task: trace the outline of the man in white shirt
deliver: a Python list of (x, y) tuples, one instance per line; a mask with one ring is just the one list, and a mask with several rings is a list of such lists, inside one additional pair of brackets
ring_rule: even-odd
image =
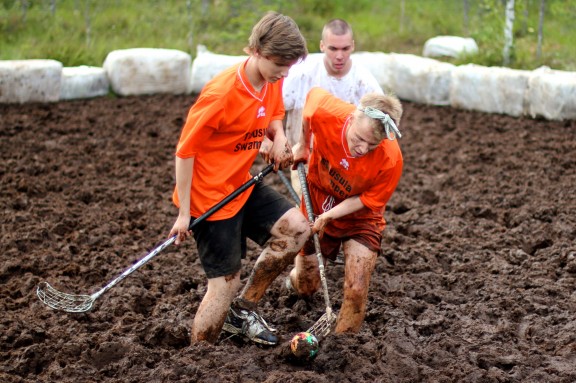
[[(314, 87), (321, 87), (337, 97), (351, 104), (358, 105), (362, 97), (368, 93), (384, 93), (378, 82), (369, 70), (354, 62), (351, 58), (355, 48), (352, 27), (343, 19), (333, 19), (324, 25), (319, 46), (321, 53), (309, 54), (304, 61), (292, 66), (283, 84), (283, 98), (285, 110), (285, 133), (289, 143), (292, 147), (299, 142), (302, 131), (302, 113), (308, 92)], [(297, 171), (291, 170), (291, 183), (295, 192), (301, 197), (301, 188)], [(342, 251), (334, 261), (338, 264), (344, 264)], [(265, 139), (261, 151), (266, 151), (268, 146)]]
[[(323, 28), (320, 49), (322, 53), (309, 54), (305, 60), (291, 67), (289, 74), (283, 83), (283, 96), (286, 113), (285, 131), (289, 144), (293, 146), (298, 143), (302, 132), (302, 113), (308, 92), (313, 87), (321, 87), (344, 101), (357, 105), (364, 94), (374, 92), (383, 93), (382, 89), (370, 71), (358, 64), (353, 63), (351, 56), (355, 49), (352, 28), (347, 22), (341, 19), (332, 19)], [(291, 175), (293, 188), (301, 196), (300, 185), (296, 171), (292, 171)]]

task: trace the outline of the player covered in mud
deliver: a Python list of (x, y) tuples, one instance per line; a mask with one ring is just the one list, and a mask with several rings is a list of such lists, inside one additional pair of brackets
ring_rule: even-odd
[[(363, 96), (358, 107), (343, 101), (320, 88), (313, 88), (308, 94), (303, 113), (303, 131), (299, 143), (293, 148), (295, 163), (308, 162), (307, 183), (316, 220), (311, 231), (319, 234), (323, 260), (335, 258), (342, 245), (345, 261), (344, 296), (334, 332), (358, 332), (364, 320), (370, 281), (377, 257), (381, 250), (382, 233), (386, 223), (384, 217), (385, 206), (392, 195), (401, 177), (403, 160), (397, 138), (402, 136), (398, 128), (402, 114), (402, 105), (395, 96), (372, 93)], [(286, 280), (287, 287), (301, 296), (310, 296), (319, 289), (321, 281), (313, 243), (310, 239), (296, 258), (295, 265)], [(313, 136), (312, 150), (309, 144)], [(306, 215), (305, 206), (301, 208)]]
[[(295, 22), (290, 17), (270, 11), (253, 28), (246, 51), (249, 55), (248, 59), (222, 72), (207, 83), (189, 112), (178, 143), (176, 153), (176, 186), (172, 197), (180, 212), (169, 234), (178, 236), (175, 243), (179, 244), (192, 234), (188, 229), (191, 219), (197, 218), (251, 178), (250, 171), (265, 135), (274, 143), (264, 159), (275, 164), (275, 170), (292, 165), (293, 155), (283, 130), (284, 109), (282, 99), (282, 83), (291, 66), (307, 55), (306, 43)], [(259, 344), (274, 345), (279, 341), (274, 331), (256, 311), (256, 305), (275, 278), (290, 264), (310, 234), (310, 227), (302, 213), (270, 186), (258, 183), (194, 228), (193, 232), (201, 263), (208, 279), (207, 291), (195, 315), (191, 337), (193, 342), (206, 341), (214, 344), (222, 331), (242, 335)], [(264, 247), (239, 298), (241, 260), (245, 255), (247, 237)]]

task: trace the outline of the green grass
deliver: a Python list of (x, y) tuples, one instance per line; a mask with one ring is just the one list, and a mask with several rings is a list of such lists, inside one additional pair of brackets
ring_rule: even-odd
[[(291, 16), (296, 20), (308, 42), (310, 52), (317, 52), (322, 25), (330, 18), (340, 17), (349, 21), (354, 27), (357, 51), (388, 52), (420, 54), (427, 39), (439, 35), (455, 35), (475, 38), (481, 52), (473, 57), (450, 61), (456, 64), (474, 63), (487, 66), (502, 66), (504, 7), (502, 0), (468, 0), (469, 7), (467, 27), (464, 20), (464, 0), (404, 0), (404, 14), (401, 0), (296, 0), (181, 0), (177, 1), (129, 0), (0, 0), (0, 60), (49, 58), (60, 61), (66, 66), (88, 65), (101, 66), (107, 54), (116, 49), (143, 47), (179, 49), (195, 56), (197, 44), (205, 44), (212, 52), (241, 56), (252, 26), (266, 10), (275, 10)], [(537, 57), (537, 37), (540, 0), (516, 0), (513, 59), (509, 67), (531, 70), (544, 65), (557, 69), (576, 71), (576, 33), (576, 2), (572, 0), (546, 0), (546, 9), (541, 57)], [(54, 12), (50, 7), (51, 2), (55, 4)]]

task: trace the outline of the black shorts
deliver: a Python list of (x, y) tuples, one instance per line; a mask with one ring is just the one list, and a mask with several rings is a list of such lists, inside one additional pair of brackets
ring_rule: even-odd
[(196, 242), (200, 261), (208, 278), (214, 278), (233, 274), (241, 269), (241, 260), (246, 254), (246, 238), (249, 238), (261, 246), (265, 244), (271, 236), (270, 232), (275, 223), (290, 209), (294, 207), (284, 196), (271, 187), (260, 182), (255, 185), (246, 203), (234, 217), (228, 219), (213, 221), (204, 221), (196, 225), (192, 231)]

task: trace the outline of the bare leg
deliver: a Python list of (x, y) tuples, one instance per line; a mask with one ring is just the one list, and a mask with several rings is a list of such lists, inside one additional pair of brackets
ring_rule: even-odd
[(240, 271), (233, 275), (209, 279), (207, 291), (197, 311), (193, 322), (191, 339), (193, 343), (201, 341), (206, 341), (210, 343), (216, 343), (230, 307), (230, 305), (240, 288)]
[(345, 267), (344, 294), (342, 305), (339, 313), (335, 333), (341, 333), (348, 332), (355, 333), (359, 331), (365, 317), (368, 291), (372, 273), (375, 268), (377, 253), (373, 251), (353, 240), (349, 240), (344, 243), (343, 249), (346, 259)]
[(321, 285), (321, 281), (319, 272), (318, 257), (315, 255), (306, 255), (304, 256), (298, 255), (295, 260), (295, 266), (290, 273), (290, 279), (292, 286), (299, 295), (308, 297), (313, 295), (317, 291), (318, 291)]
[(276, 222), (271, 231), (272, 236), (267, 245), (257, 259), (251, 274), (245, 287), (240, 295), (241, 298), (251, 302), (258, 302), (262, 297), (269, 286), (286, 267), (293, 262), (295, 256), (302, 247), (310, 235), (310, 228), (308, 223), (305, 218), (298, 209), (294, 208), (288, 211)]

